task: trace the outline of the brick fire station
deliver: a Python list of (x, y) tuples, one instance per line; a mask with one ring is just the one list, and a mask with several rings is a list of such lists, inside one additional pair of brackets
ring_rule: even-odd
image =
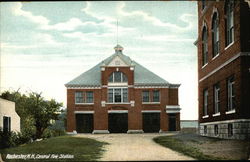
[(83, 73), (65, 85), (67, 89), (67, 133), (132, 133), (176, 131), (180, 131), (180, 107), (178, 103), (178, 89), (181, 84), (172, 84), (163, 79), (136, 62), (129, 57), (123, 54), (123, 48), (119, 44), (115, 48), (115, 53), (98, 64), (89, 70)]

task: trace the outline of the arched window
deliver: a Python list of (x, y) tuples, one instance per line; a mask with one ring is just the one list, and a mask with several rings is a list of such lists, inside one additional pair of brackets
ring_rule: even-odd
[(215, 57), (219, 52), (219, 21), (217, 12), (215, 12), (212, 19), (212, 41), (213, 57)]
[(207, 33), (207, 29), (204, 25), (202, 32), (202, 65), (204, 65), (208, 63), (208, 41), (207, 36), (208, 38)]
[(201, 2), (202, 10), (206, 7), (206, 3), (205, 0), (202, 0)]
[(127, 82), (128, 80), (126, 76), (123, 72), (115, 71), (117, 72), (113, 72), (110, 76), (109, 75), (108, 82), (115, 83), (123, 82)]
[(234, 6), (234, 2), (231, 0), (227, 0), (225, 3), (225, 27), (226, 35), (225, 33), (226, 39), (226, 46), (227, 46), (233, 42), (234, 40), (234, 14), (233, 10)]

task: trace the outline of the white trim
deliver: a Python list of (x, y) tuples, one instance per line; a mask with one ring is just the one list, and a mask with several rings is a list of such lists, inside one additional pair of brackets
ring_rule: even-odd
[(134, 67), (130, 67), (130, 70), (133, 71), (134, 71)]
[(209, 115), (206, 115), (201, 117), (204, 118), (202, 119), (207, 118), (209, 117)]
[(118, 87), (110, 85), (109, 86), (107, 85), (102, 85), (102, 88), (125, 88), (123, 87), (133, 88), (135, 86), (133, 85), (126, 85), (122, 87)]
[(141, 113), (161, 113), (161, 110), (141, 110)]
[(209, 74), (205, 76), (198, 81), (201, 82), (212, 75), (213, 74), (220, 70), (221, 69), (225, 66), (227, 65), (236, 59), (242, 54), (240, 53), (238, 53), (238, 54), (228, 60), (218, 67), (209, 73), (207, 73)]
[(142, 104), (160, 104), (160, 102), (142, 102)]
[(166, 105), (166, 106), (167, 109), (178, 108), (176, 109), (180, 108), (180, 105)]
[(181, 109), (180, 106), (181, 105), (166, 105), (166, 113), (179, 113)]
[(142, 89), (147, 88), (145, 89), (152, 88), (169, 88), (169, 86), (152, 86), (140, 85), (142, 86), (139, 85), (135, 85), (134, 88), (137, 89)]
[(225, 114), (231, 114), (236, 113), (236, 110), (235, 109), (225, 112)]
[(179, 88), (181, 84), (170, 84), (169, 88), (172, 89), (178, 89)]
[(217, 7), (213, 7), (213, 11), (210, 18), (212, 19), (215, 13), (217, 13), (217, 17), (219, 21), (219, 13)]
[(127, 105), (132, 103), (129, 102), (122, 102), (118, 103), (118, 102), (111, 103), (107, 102), (106, 105), (112, 105), (110, 104), (119, 105), (123, 105), (121, 104)]
[(237, 119), (233, 120), (228, 120), (220, 121), (212, 122), (200, 123), (201, 126), (205, 125), (216, 124), (228, 123), (243, 122), (250, 122), (250, 119)]
[(99, 86), (96, 86), (92, 87), (67, 87), (67, 89), (101, 89), (101, 87)]
[(220, 113), (220, 112), (217, 113), (212, 115), (213, 117), (222, 115)]
[(180, 113), (180, 110), (166, 110), (166, 113), (170, 114), (173, 113)]
[(113, 87), (111, 86), (115, 87), (122, 86), (122, 87), (126, 86), (127, 87), (128, 86), (128, 82), (109, 82), (108, 85), (109, 87)]
[(128, 130), (127, 133), (129, 134), (132, 133), (130, 134), (137, 133), (144, 133), (144, 131), (142, 130)]
[(94, 105), (94, 103), (75, 103), (75, 105)]
[(228, 46), (223, 49), (226, 50), (234, 44), (234, 39)]
[(220, 54), (221, 53), (217, 53), (212, 59), (213, 60), (215, 60)]
[(106, 101), (101, 101), (101, 106), (104, 107), (105, 107)]
[(208, 63), (207, 63), (203, 65), (202, 68), (202, 69), (208, 65)]
[(75, 114), (94, 114), (94, 111), (74, 111)]
[(133, 100), (130, 101), (131, 107), (134, 107), (135, 103), (135, 101)]
[(128, 113), (128, 110), (108, 110), (108, 113)]
[(111, 133), (107, 130), (93, 130), (92, 134), (108, 134)]

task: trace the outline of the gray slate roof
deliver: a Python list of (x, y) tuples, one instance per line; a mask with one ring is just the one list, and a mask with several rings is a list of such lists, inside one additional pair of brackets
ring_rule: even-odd
[(85, 72), (81, 74), (77, 77), (66, 84), (65, 85), (66, 87), (70, 87), (89, 86), (89, 87), (96, 86), (101, 86), (101, 66), (103, 66), (107, 65), (112, 61), (114, 57), (119, 56), (125, 63), (129, 65), (134, 66), (134, 84), (137, 85), (170, 85), (170, 83), (165, 80), (152, 72), (138, 63), (132, 60), (121, 52), (116, 51), (116, 53), (107, 58), (92, 68)]

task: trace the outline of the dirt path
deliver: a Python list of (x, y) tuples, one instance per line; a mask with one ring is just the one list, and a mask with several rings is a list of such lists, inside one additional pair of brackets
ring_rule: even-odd
[(88, 134), (82, 134), (80, 135), (75, 135), (78, 136), (92, 138), (97, 140), (107, 142), (111, 144), (107, 145), (106, 145), (104, 149), (106, 150), (103, 156), (100, 160), (103, 161), (122, 161), (131, 160), (135, 161), (140, 160), (138, 161), (149, 160), (193, 160), (192, 158), (181, 154), (167, 148), (161, 146), (155, 143), (152, 139), (157, 136), (166, 135), (166, 134), (94, 134), (96, 135)]

